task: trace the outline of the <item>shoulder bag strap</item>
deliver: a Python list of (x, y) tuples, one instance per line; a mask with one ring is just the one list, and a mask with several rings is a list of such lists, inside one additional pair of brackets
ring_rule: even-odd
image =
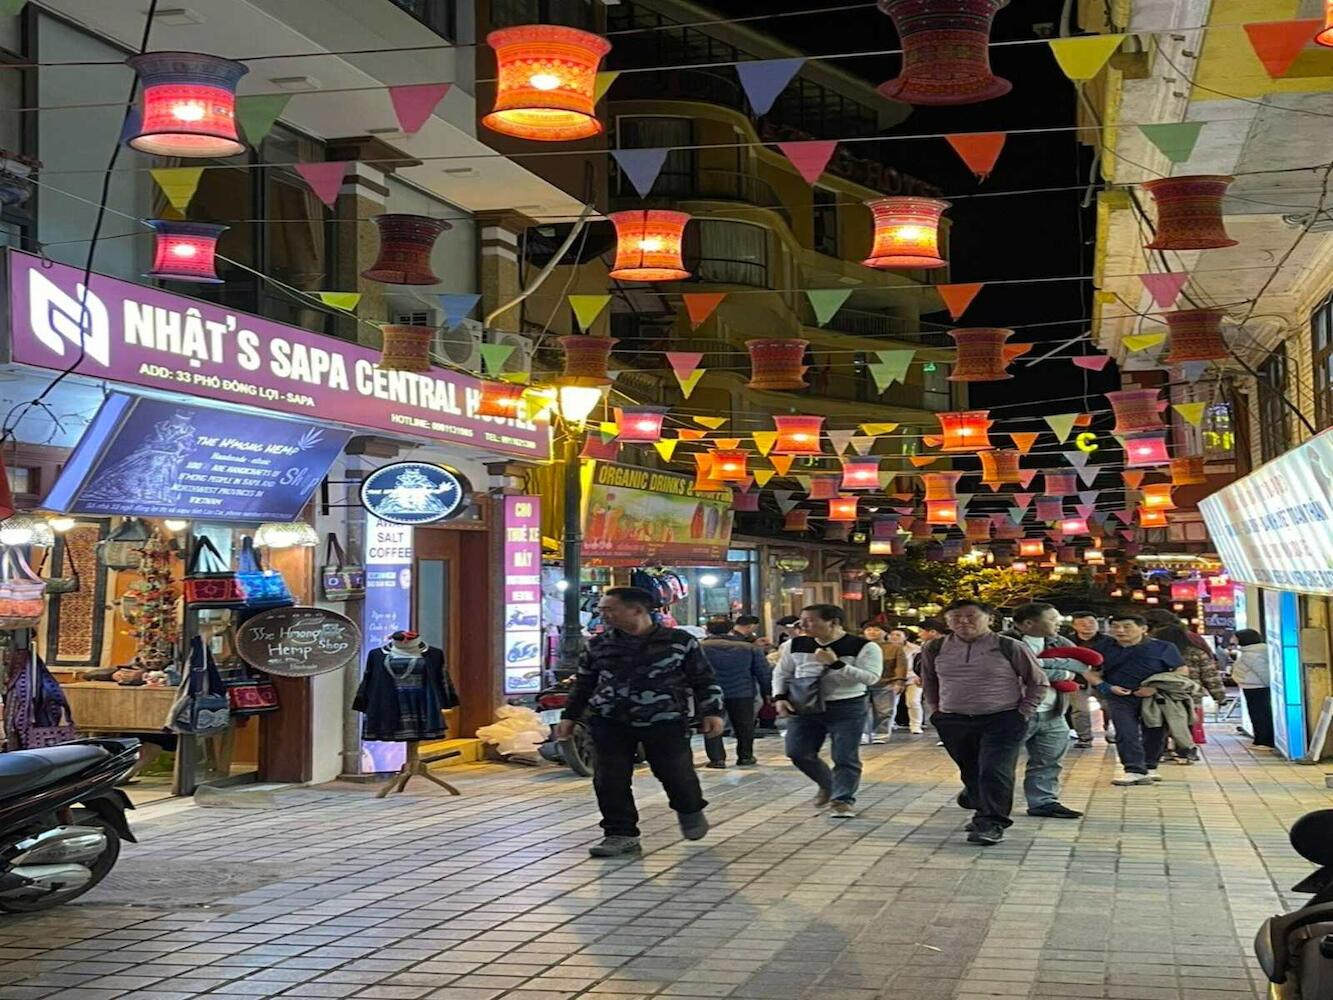
[(342, 571), (346, 563), (346, 554), (336, 534), (331, 531), (328, 535), (328, 542), (326, 554), (326, 562), (336, 558), (336, 567), (338, 571)]
[(187, 569), (187, 575), (211, 572), (225, 572), (227, 567), (212, 540), (206, 535), (193, 535), (193, 549), (189, 565)]
[(251, 536), (244, 536), (237, 567), (243, 571), (252, 572), (262, 571), (263, 567), (258, 554), (253, 545), (253, 540)]
[(80, 580), (80, 575), (77, 565), (75, 561), (73, 548), (68, 542), (67, 537), (62, 543), (62, 555), (73, 578), (76, 580)]
[(21, 550), (14, 549), (14, 557), (17, 562), (20, 573), (30, 582), (40, 583), (44, 582), (31, 568), (27, 562)]

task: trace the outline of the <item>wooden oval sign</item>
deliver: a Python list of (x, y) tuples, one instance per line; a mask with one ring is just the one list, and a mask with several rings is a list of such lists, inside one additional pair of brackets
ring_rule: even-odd
[(289, 677), (308, 677), (341, 669), (359, 655), (361, 638), (359, 629), (349, 618), (328, 610), (312, 607), (288, 607), (269, 610), (250, 619), (239, 627), (236, 645), (239, 656), (254, 668), (273, 675)]

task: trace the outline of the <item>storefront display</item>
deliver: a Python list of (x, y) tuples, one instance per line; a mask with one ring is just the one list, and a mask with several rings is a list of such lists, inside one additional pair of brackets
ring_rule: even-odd
[(730, 491), (696, 491), (692, 477), (610, 463), (590, 462), (585, 465), (583, 529), (584, 561), (591, 566), (630, 566), (657, 563), (689, 565), (725, 565), (733, 518)]
[(503, 497), (504, 644), (504, 695), (533, 694), (541, 688), (542, 641), (541, 540), (541, 497), (525, 495)]

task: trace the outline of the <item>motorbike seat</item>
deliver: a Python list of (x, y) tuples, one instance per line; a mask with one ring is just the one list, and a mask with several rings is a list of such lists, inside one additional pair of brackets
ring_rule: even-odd
[(101, 746), (85, 744), (68, 744), (39, 749), (13, 751), (0, 754), (0, 799), (14, 797), (55, 783), (84, 770), (93, 764), (109, 757), (110, 753)]

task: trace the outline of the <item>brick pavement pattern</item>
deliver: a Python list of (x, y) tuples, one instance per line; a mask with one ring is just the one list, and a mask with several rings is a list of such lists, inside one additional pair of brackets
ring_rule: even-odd
[(715, 829), (701, 844), (683, 842), (661, 794), (646, 773), (636, 782), (645, 821), (643, 859), (591, 860), (585, 849), (600, 836), (589, 783), (561, 769), (489, 765), (449, 769), (465, 796), (453, 799), (424, 786), (383, 801), (359, 784), (283, 790), (270, 810), (176, 808), (137, 819), (142, 845), (127, 845), (117, 874), (84, 901), (43, 914), (0, 917), (0, 1000), (190, 1000), (197, 997), (352, 997), (382, 1000), (621, 1000), (730, 997), (763, 1000), (973, 1000), (985, 997), (1144, 1000), (1251, 1000), (1265, 996), (1249, 950), (1259, 920), (1298, 899), (1284, 894), (1309, 868), (1286, 844), (1286, 827), (1304, 811), (1333, 805), (1320, 768), (1293, 765), (1215, 733), (1198, 767), (1165, 767), (1162, 785), (1121, 789), (1108, 785), (1115, 770), (1110, 750), (1070, 751), (1064, 802), (1089, 813), (1082, 821), (1018, 818), (1004, 844), (986, 849), (964, 843), (955, 771), (930, 734), (868, 749), (860, 818), (834, 823), (810, 807), (812, 787), (781, 758), (778, 739), (759, 742), (764, 767), (701, 772)]

